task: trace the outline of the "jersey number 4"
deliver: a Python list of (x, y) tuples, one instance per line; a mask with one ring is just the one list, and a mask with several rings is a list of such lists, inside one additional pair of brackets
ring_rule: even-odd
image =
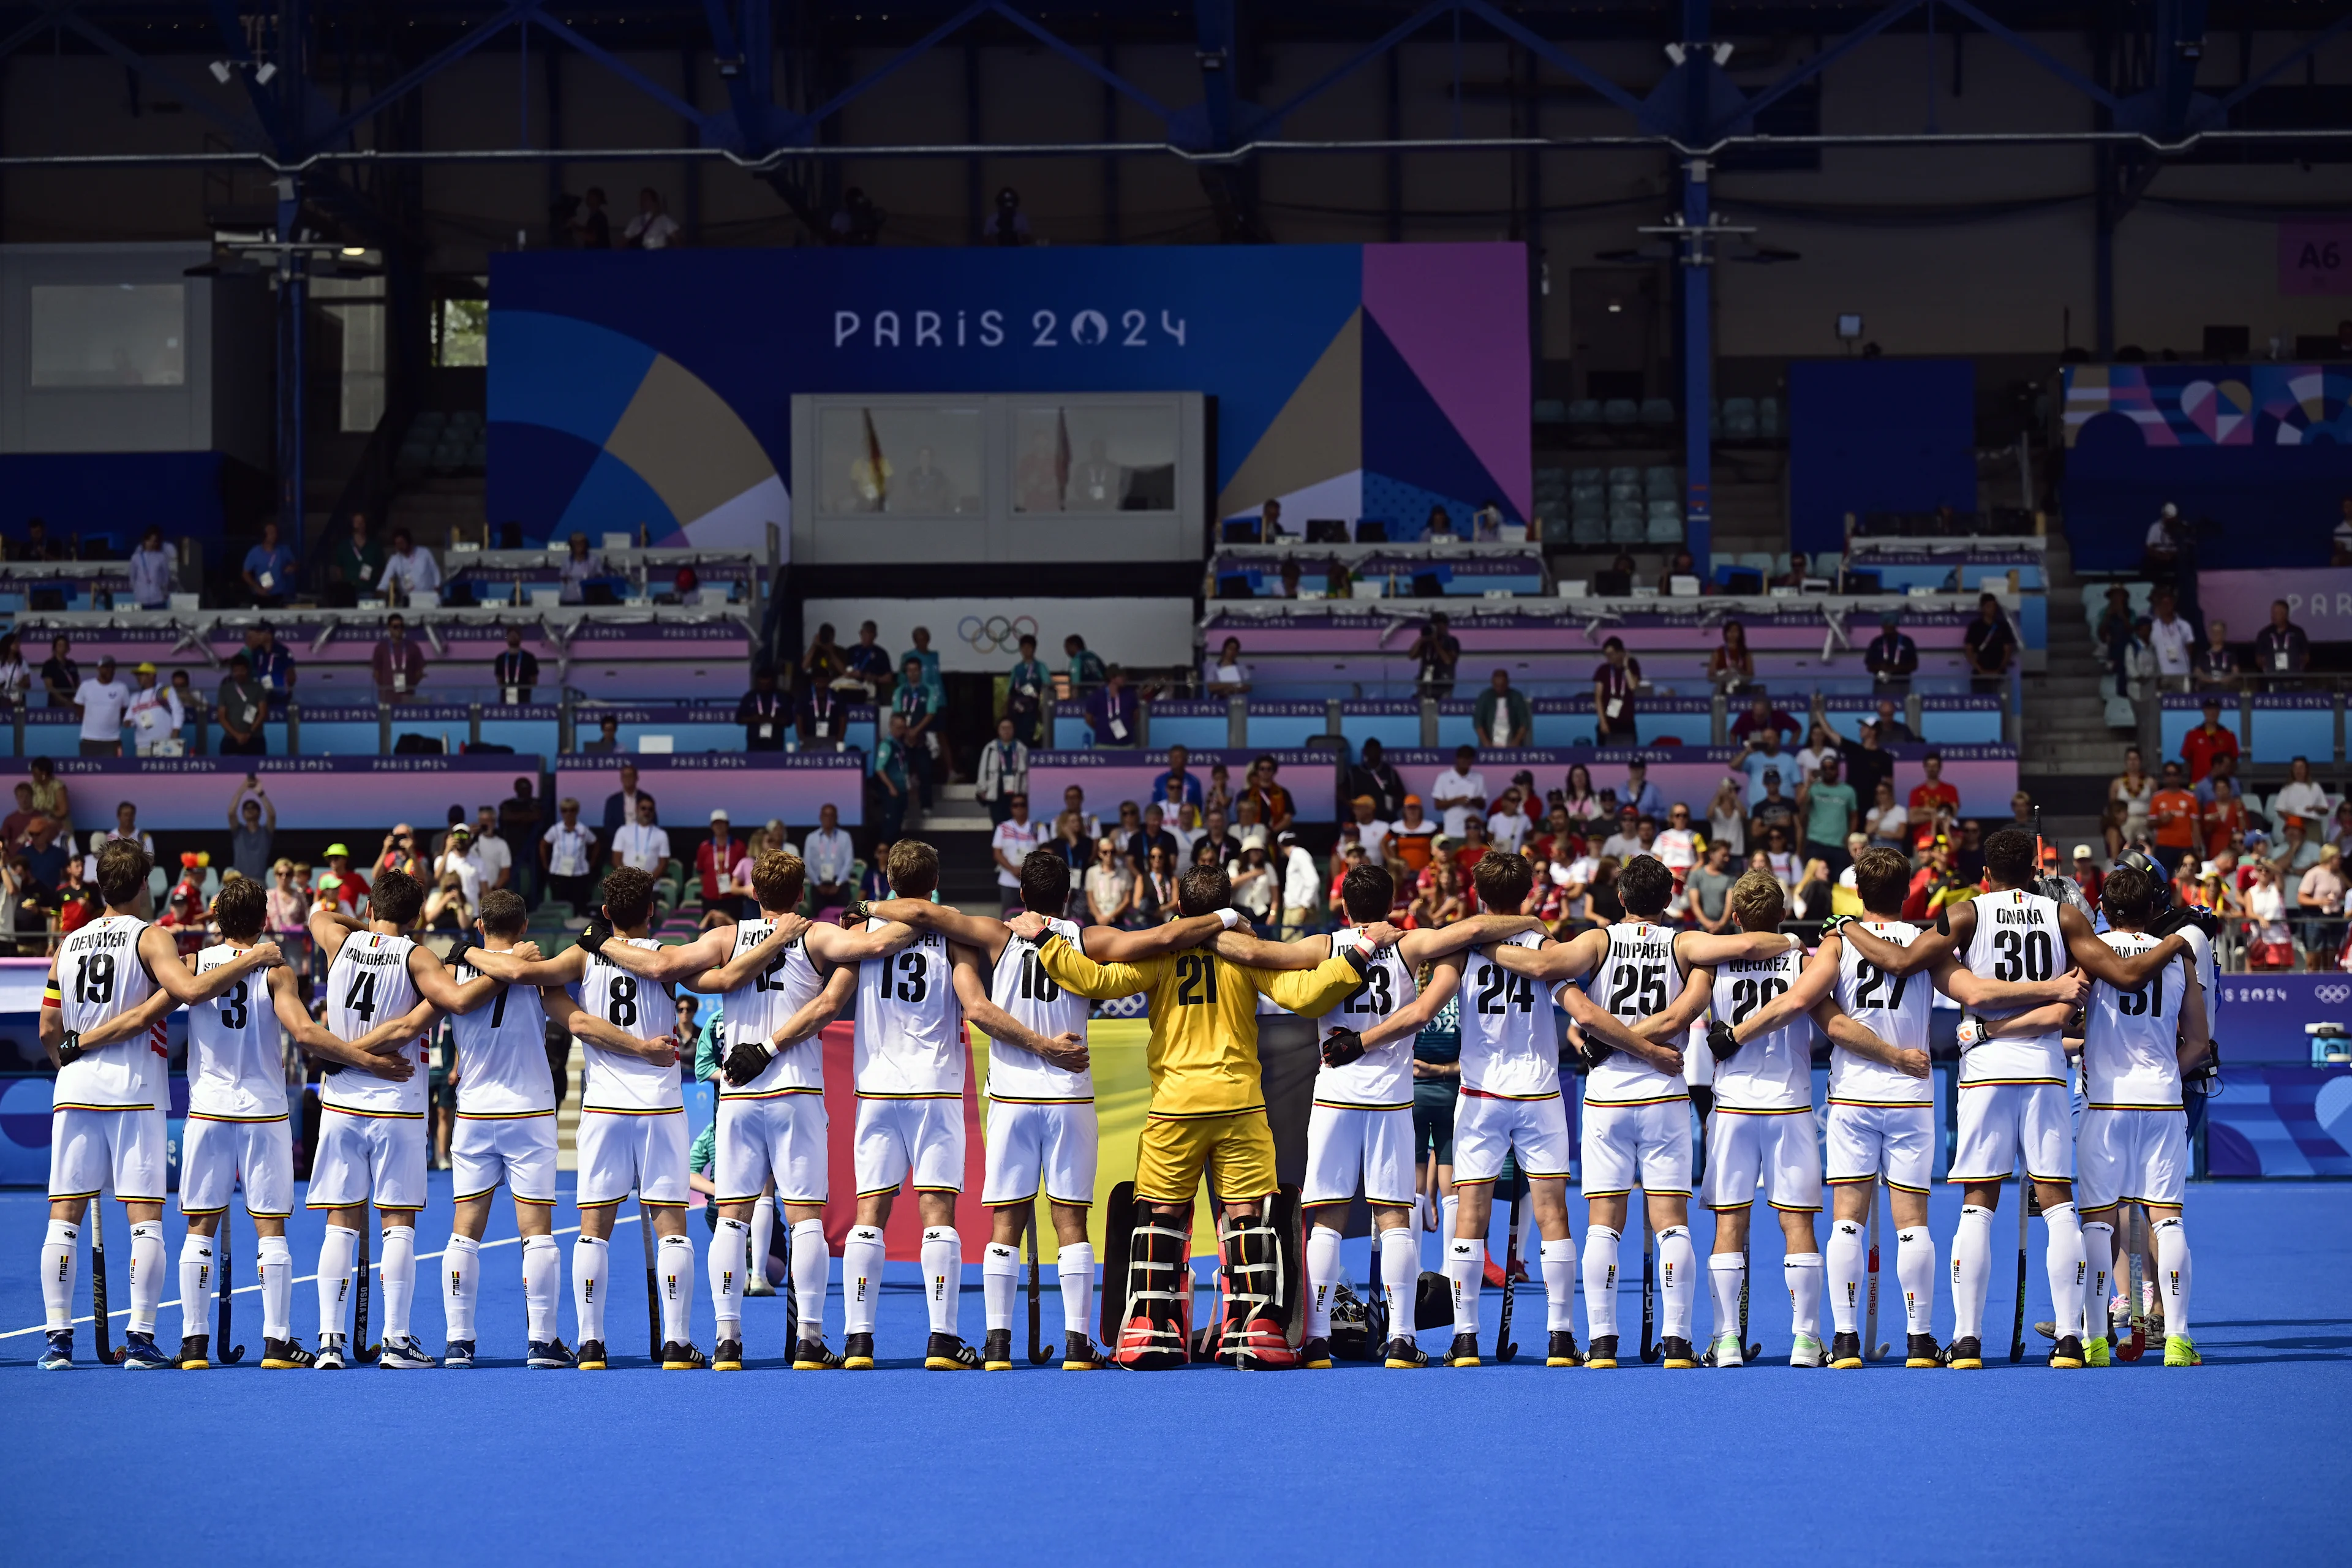
[(1616, 983), (1609, 1002), (1609, 1010), (1617, 1016), (1637, 1018), (1651, 1016), (1664, 1010), (1667, 1005), (1664, 965), (1634, 966), (1627, 964), (1616, 970)]
[(362, 971), (355, 974), (348, 989), (343, 1005), (347, 1011), (364, 1021), (372, 1022), (376, 1006), (377, 975), (372, 971)]

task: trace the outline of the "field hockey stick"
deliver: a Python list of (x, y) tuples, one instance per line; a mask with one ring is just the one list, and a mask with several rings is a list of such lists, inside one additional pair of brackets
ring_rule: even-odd
[(371, 1224), (373, 1217), (363, 1205), (358, 1230), (354, 1330), (352, 1342), (356, 1360), (362, 1363), (374, 1363), (381, 1354), (381, 1344), (367, 1342), (371, 1297)]
[(110, 1340), (110, 1311), (105, 1253), (103, 1215), (106, 1194), (102, 1189), (91, 1201), (90, 1224), (92, 1266), (92, 1296), (96, 1352), (100, 1363), (113, 1363), (121, 1360)]
[(1752, 1270), (1752, 1226), (1749, 1236), (1743, 1241), (1742, 1257), (1742, 1279), (1738, 1309), (1738, 1335), (1744, 1361), (1752, 1362), (1760, 1359), (1760, 1342), (1751, 1345), (1748, 1342), (1749, 1295), (1749, 1274)]
[(1643, 1281), (1640, 1358), (1645, 1363), (1657, 1362), (1661, 1352), (1654, 1337), (1655, 1289), (1654, 1257), (1654, 1236), (1647, 1211), (1645, 1193), (1643, 1214)]
[(2030, 1177), (2021, 1177), (2020, 1182), (2019, 1223), (2016, 1269), (2016, 1293), (2010, 1358), (2011, 1365), (2022, 1363), (2024, 1349), (2030, 1212), (2033, 1206), (2033, 1187)]
[(1891, 1346), (1875, 1341), (1878, 1320), (1880, 1279), (1880, 1204), (1876, 1180), (1871, 1183), (1871, 1208), (1868, 1226), (1867, 1278), (1867, 1313), (1863, 1346), (1867, 1360), (1875, 1361), (1886, 1357)]
[[(2113, 1351), (2115, 1359), (2134, 1363), (2142, 1357), (2147, 1348), (2147, 1318), (2144, 1300), (2145, 1277), (2142, 1254), (2139, 1249), (2139, 1234), (2144, 1225), (2144, 1216), (2136, 1205), (2125, 1205), (2122, 1227), (2126, 1237), (2127, 1300), (2131, 1332), (2128, 1340)], [(2108, 1307), (2103, 1300), (2097, 1307), (2104, 1318)]]
[(1027, 1293), (1028, 1299), (1029, 1358), (1033, 1365), (1044, 1366), (1051, 1358), (1051, 1352), (1043, 1340), (1042, 1321), (1040, 1245), (1035, 1198), (1032, 1195), (1025, 1221), (1027, 1258), (1029, 1271)]
[(656, 1246), (650, 1212), (646, 1205), (641, 1185), (637, 1195), (640, 1226), (643, 1236), (647, 1289), (647, 1303), (650, 1349), (648, 1357), (658, 1365), (664, 1359)]
[(1522, 1200), (1522, 1192), (1516, 1187), (1509, 1212), (1504, 1275), (1502, 1305), (1496, 1344), (1496, 1358), (1498, 1363), (1509, 1363), (1516, 1355), (1518, 1348), (1510, 1337), (1515, 1295), (1515, 1265), (1517, 1260), (1517, 1238)]
[(234, 1287), (232, 1258), (234, 1224), (232, 1211), (224, 1211), (217, 1246), (220, 1293), (216, 1343), (221, 1347), (219, 1360), (224, 1365), (235, 1365), (242, 1360), (246, 1352), (243, 1345), (231, 1346)]

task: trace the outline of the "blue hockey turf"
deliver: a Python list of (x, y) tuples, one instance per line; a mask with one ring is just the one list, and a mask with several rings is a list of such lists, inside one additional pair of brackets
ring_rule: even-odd
[[(782, 1371), (782, 1300), (749, 1302), (745, 1375), (663, 1374), (645, 1368), (641, 1250), (633, 1224), (615, 1232), (608, 1374), (523, 1371), (519, 1248), (487, 1249), (478, 1336), (488, 1364), (471, 1373), (260, 1373), (258, 1294), (236, 1299), (245, 1365), (205, 1373), (37, 1373), (37, 1331), (0, 1337), (0, 1424), (17, 1451), (0, 1504), (8, 1562), (724, 1562), (741, 1552), (802, 1560), (1071, 1561), (1206, 1552), (1267, 1562), (1480, 1560), (1508, 1551), (1572, 1561), (1896, 1562), (2347, 1562), (2352, 1539), (2335, 1485), (2352, 1397), (2352, 1186), (2275, 1183), (2190, 1189), (2200, 1370), (2141, 1364), (2062, 1376), (2038, 1363), (2007, 1366), (2015, 1194), (2004, 1194), (1982, 1373), (1904, 1371), (1888, 1239), (1880, 1329), (1896, 1358), (1853, 1374), (1790, 1371), (1776, 1227), (1759, 1227), (1752, 1327), (1768, 1365), (1671, 1375), (1634, 1362), (1640, 1253), (1625, 1249), (1627, 1366), (1612, 1373), (1543, 1369), (1541, 1289), (1518, 1297), (1517, 1364), (1407, 1374), (1359, 1365), (1323, 1373), (926, 1374), (915, 1369), (925, 1318), (910, 1267), (884, 1298), (877, 1373), (816, 1375)], [(40, 1194), (0, 1192), (0, 1331), (37, 1328)], [(436, 1252), (447, 1235), (447, 1178), (438, 1177), (419, 1247)], [(425, 1262), (415, 1330), (437, 1352), (442, 1321)], [(124, 1303), (127, 1237), (118, 1208), (110, 1220), (113, 1303)], [(297, 1274), (315, 1266), (318, 1221), (296, 1215)], [(315, 1287), (294, 1289), (296, 1331), (315, 1341)], [(968, 1338), (983, 1326), (975, 1265), (960, 1310)], [(2035, 1226), (2028, 1318), (2048, 1316)], [(1934, 1228), (1948, 1248), (1958, 1199), (1937, 1194)], [(236, 1275), (252, 1280), (252, 1231), (238, 1223)], [(178, 1309), (164, 1307), (158, 1342), (176, 1344)], [(567, 1248), (562, 1332), (573, 1339)], [(1484, 1300), (1491, 1346), (1499, 1293)], [(1046, 1326), (1060, 1320), (1048, 1273)], [(837, 1286), (827, 1326), (839, 1344)], [(707, 1298), (697, 1339), (710, 1347)]]

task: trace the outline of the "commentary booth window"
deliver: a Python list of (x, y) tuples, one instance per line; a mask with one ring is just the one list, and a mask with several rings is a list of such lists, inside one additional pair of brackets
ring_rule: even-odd
[(1175, 479), (1181, 435), (1180, 412), (1174, 405), (1082, 405), (1014, 407), (1014, 510), (1020, 512), (1171, 511), (1176, 505)]
[(829, 515), (885, 514), (931, 517), (984, 514), (984, 419), (979, 407), (898, 406), (824, 408), (820, 424), (823, 510)]

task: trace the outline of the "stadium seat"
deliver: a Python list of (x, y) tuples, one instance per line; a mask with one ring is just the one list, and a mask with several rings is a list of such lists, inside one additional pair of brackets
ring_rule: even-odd
[(1757, 405), (1757, 426), (1759, 437), (1769, 439), (1777, 439), (1783, 434), (1781, 421), (1781, 406), (1779, 397), (1767, 396), (1759, 400)]
[(1632, 399), (1613, 398), (1605, 401), (1602, 409), (1602, 423), (1612, 426), (1629, 426), (1636, 424), (1639, 415), (1638, 405)]
[(1533, 403), (1532, 414), (1533, 423), (1549, 424), (1566, 422), (1567, 415), (1566, 405), (1561, 399), (1538, 399)]
[(1601, 405), (1598, 400), (1587, 398), (1569, 401), (1565, 416), (1570, 426), (1588, 426), (1600, 424), (1602, 419)]
[(1640, 409), (1640, 422), (1645, 426), (1663, 426), (1674, 425), (1676, 417), (1675, 405), (1669, 399), (1659, 397), (1643, 400)]
[(1722, 434), (1727, 439), (1754, 439), (1758, 434), (1756, 405), (1753, 399), (1743, 397), (1727, 397), (1723, 403)]

